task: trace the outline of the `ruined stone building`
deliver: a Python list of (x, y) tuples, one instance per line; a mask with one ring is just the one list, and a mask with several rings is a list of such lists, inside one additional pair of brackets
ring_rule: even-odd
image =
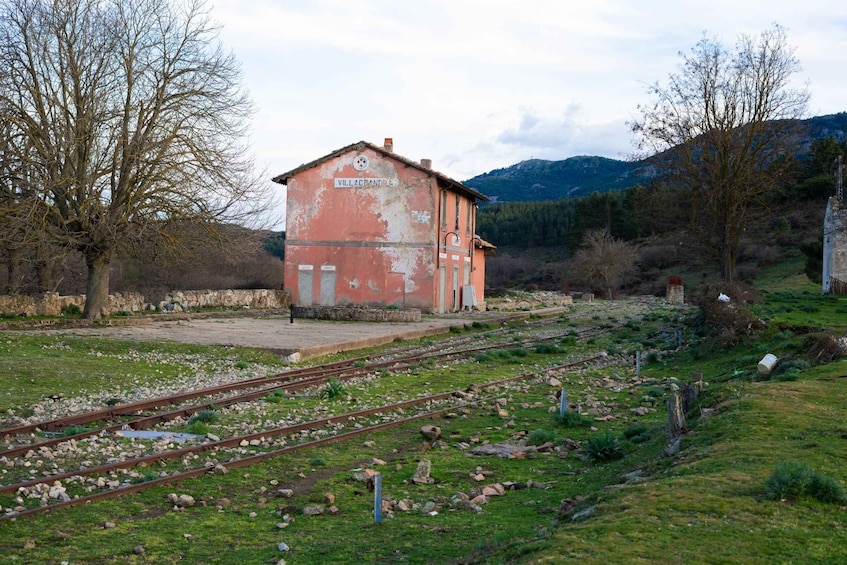
[(493, 253), (494, 246), (480, 239), (475, 233), (477, 204), (488, 200), (486, 196), (434, 170), (429, 160), (412, 161), (394, 153), (392, 140), (388, 137), (382, 147), (363, 141), (351, 144), (275, 177), (273, 181), (287, 186), (284, 286), (291, 292), (293, 304), (396, 306), (443, 312), (484, 306), (485, 255)]
[(824, 220), (823, 250), (822, 290), (824, 294), (847, 294), (847, 208), (839, 191), (838, 195), (829, 198)]

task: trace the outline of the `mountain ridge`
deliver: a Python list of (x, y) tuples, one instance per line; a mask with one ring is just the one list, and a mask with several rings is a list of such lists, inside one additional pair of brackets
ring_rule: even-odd
[[(646, 182), (655, 177), (654, 168), (643, 161), (629, 161), (589, 155), (579, 155), (560, 160), (528, 159), (507, 167), (496, 169), (468, 179), (462, 183), (488, 196), (492, 203), (541, 201), (583, 197), (595, 192), (601, 193), (626, 189)], [(801, 121), (809, 133), (808, 144), (803, 145), (807, 149), (813, 140), (834, 137), (838, 142), (847, 139), (847, 112), (811, 117)]]

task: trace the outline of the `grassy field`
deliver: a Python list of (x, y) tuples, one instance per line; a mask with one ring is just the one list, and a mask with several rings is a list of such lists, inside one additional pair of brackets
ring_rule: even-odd
[[(823, 335), (843, 335), (847, 309), (846, 299), (823, 297), (808, 286), (773, 288), (754, 309), (769, 326), (762, 334), (731, 349), (697, 341), (684, 323), (685, 314), (662, 309), (640, 321), (601, 316), (581, 322), (560, 318), (561, 328), (600, 323), (615, 331), (584, 343), (563, 339), (554, 350), (517, 352), (522, 330), (514, 328), (514, 354), (480, 356), (455, 364), (427, 364), (402, 373), (348, 386), (344, 398), (330, 403), (315, 393), (264, 406), (252, 417), (270, 419), (301, 411), (324, 409), (330, 414), (403, 394), (455, 389), (520, 373), (534, 376), (498, 393), (496, 400), (432, 422), (443, 429), (444, 443), (431, 448), (417, 431), (421, 423), (276, 459), (262, 464), (50, 514), (0, 522), (0, 553), (8, 563), (273, 563), (282, 558), (291, 563), (847, 563), (847, 507), (802, 494), (773, 499), (767, 492), (768, 480), (781, 462), (798, 461), (843, 486), (847, 479), (847, 361), (820, 357)], [(0, 383), (4, 410), (24, 411), (48, 394), (100, 394), (223, 367), (275, 367), (274, 360), (255, 352), (162, 344), (143, 345), (82, 338), (51, 338), (9, 332), (0, 336)], [(589, 416), (591, 427), (561, 425), (550, 415), (557, 402), (543, 376), (569, 358), (597, 350), (623, 354), (650, 350), (636, 385), (634, 366), (614, 366), (558, 375), (574, 403), (602, 402), (615, 418), (599, 421)], [(623, 457), (608, 461), (586, 460), (571, 450), (543, 452), (520, 459), (474, 456), (460, 446), (502, 442), (517, 435), (560, 445), (614, 439)], [(667, 436), (663, 401), (674, 385), (688, 382), (696, 371), (708, 384), (687, 419), (688, 431), (676, 456), (666, 457)], [(374, 524), (372, 495), (353, 475), (367, 465), (382, 472), (385, 497), (417, 505)], [(522, 487), (490, 499), (480, 513), (450, 502), (459, 493), (471, 493), (488, 483), (513, 483)], [(766, 352), (780, 357), (779, 371), (766, 380), (756, 374), (756, 364)], [(326, 493), (334, 494), (337, 515), (304, 516), (303, 507), (324, 503)], [(431, 460), (433, 484), (415, 485), (409, 481), (420, 460)], [(202, 504), (177, 512), (168, 500), (168, 493), (189, 493)], [(686, 346), (676, 352), (674, 336), (682, 329)], [(294, 490), (293, 499), (278, 495), (281, 486)], [(632, 410), (654, 408), (641, 416)], [(219, 427), (234, 418), (224, 414)], [(422, 512), (433, 502), (437, 512)], [(482, 471), (486, 481), (473, 480)]]

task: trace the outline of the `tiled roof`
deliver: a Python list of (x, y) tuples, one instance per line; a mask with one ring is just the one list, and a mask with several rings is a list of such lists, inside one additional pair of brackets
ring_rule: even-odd
[(286, 185), (290, 179), (301, 172), (317, 166), (350, 151), (361, 151), (366, 147), (389, 158), (399, 161), (405, 165), (419, 170), (436, 177), (441, 184), (454, 191), (468, 197), (486, 202), (489, 200), (487, 196), (443, 174), (426, 167), (421, 164), (389, 151), (382, 147), (365, 141), (360, 141), (336, 150), (324, 156), (310, 162), (303, 164), (296, 168), (276, 176), (272, 180), (277, 183)]

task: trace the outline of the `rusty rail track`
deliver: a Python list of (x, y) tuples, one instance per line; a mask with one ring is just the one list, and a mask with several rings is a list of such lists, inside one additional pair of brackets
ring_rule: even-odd
[[(126, 427), (138, 430), (183, 416), (189, 416), (212, 405), (226, 406), (258, 399), (276, 390), (292, 391), (322, 384), (334, 376), (346, 381), (377, 369), (391, 368), (395, 370), (402, 370), (428, 359), (463, 356), (502, 347), (502, 343), (482, 346), (450, 351), (442, 351), (425, 355), (415, 355), (374, 362), (359, 366), (356, 365), (368, 357), (361, 357), (284, 372), (265, 377), (258, 377), (148, 400), (125, 404), (60, 418), (0, 430), (0, 438), (11, 437), (35, 431), (55, 431), (64, 429), (70, 426), (102, 421), (113, 421), (139, 414), (146, 410), (175, 405), (197, 398), (214, 396), (228, 392), (253, 388), (252, 392), (244, 393), (150, 416), (144, 416), (80, 433), (9, 448), (0, 452), (0, 456), (14, 456), (34, 448), (47, 447), (72, 439), (77, 440), (96, 435), (103, 431), (112, 432)], [(531, 344), (561, 338), (564, 334), (520, 343), (524, 346)]]
[[(73, 477), (82, 477), (98, 475), (121, 469), (126, 469), (180, 458), (190, 454), (213, 451), (242, 445), (244, 441), (277, 436), (286, 436), (305, 430), (323, 427), (333, 422), (345, 422), (358, 418), (396, 411), (413, 406), (436, 402), (459, 396), (461, 391), (453, 390), (340, 415), (336, 415), (282, 427), (149, 455), (7, 485), (0, 485), (0, 493), (16, 492), (40, 484), (48, 484)], [(242, 458), (231, 459), (222, 464), (229, 468), (241, 467), (308, 448), (345, 440), (360, 435), (384, 430), (465, 407), (473, 407), (485, 402), (492, 397), (481, 397), (468, 402), (461, 402), (445, 407), (411, 416), (339, 433), (325, 438), (310, 441)], [(0, 516), (0, 520), (31, 515), (137, 492), (160, 485), (202, 476), (214, 470), (205, 467), (176, 473), (137, 484), (125, 484), (118, 488), (7, 514)], [(538, 377), (537, 373), (523, 373), (519, 375), (477, 385), (481, 389), (490, 388), (533, 377)], [(557, 369), (565, 369), (601, 359), (604, 355), (597, 355), (558, 366)]]

